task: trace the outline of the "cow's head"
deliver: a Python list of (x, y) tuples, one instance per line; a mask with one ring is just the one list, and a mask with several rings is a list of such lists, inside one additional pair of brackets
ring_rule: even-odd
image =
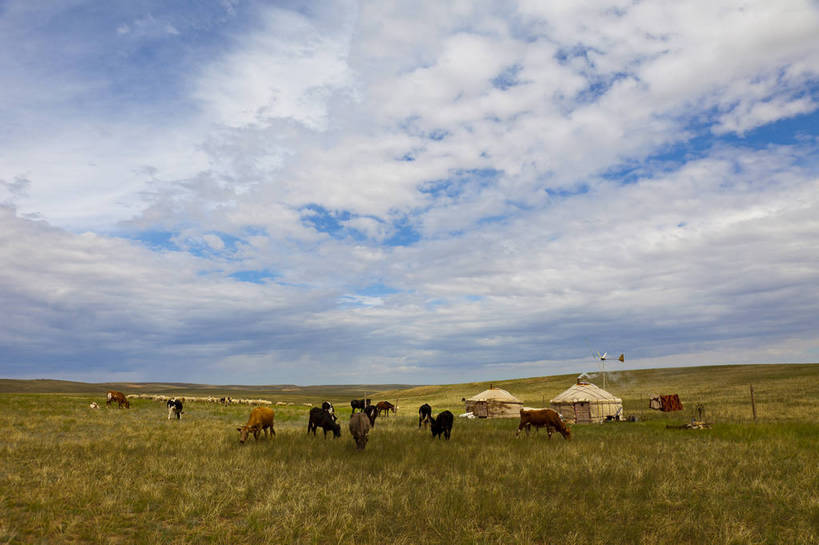
[(341, 436), (341, 431), (340, 433), (341, 426), (337, 423), (335, 423), (332, 429), (334, 437), (335, 438), (337, 438)]
[(247, 439), (250, 434), (255, 434), (258, 430), (258, 426), (254, 425), (255, 426), (249, 426), (245, 425), (236, 429), (240, 432), (240, 439), (239, 441), (242, 445)]

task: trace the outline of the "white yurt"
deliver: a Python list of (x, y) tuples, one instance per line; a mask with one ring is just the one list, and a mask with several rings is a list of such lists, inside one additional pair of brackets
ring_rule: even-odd
[(577, 383), (551, 400), (551, 408), (559, 412), (564, 420), (576, 423), (600, 423), (610, 416), (621, 420), (623, 407), (621, 399), (591, 383), (578, 380)]
[(465, 400), (465, 405), (466, 411), (471, 413), (480, 418), (520, 418), (520, 409), (524, 406), (521, 401), (507, 391), (499, 388), (491, 388)]

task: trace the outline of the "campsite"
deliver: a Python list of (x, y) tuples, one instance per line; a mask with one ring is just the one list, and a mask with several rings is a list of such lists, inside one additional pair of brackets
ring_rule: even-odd
[[(516, 418), (456, 419), (450, 441), (432, 440), (430, 432), (417, 429), (417, 406), (429, 401), (435, 414), (447, 408), (457, 415), (466, 412), (462, 400), (490, 389), (490, 383), (454, 384), (372, 392), (372, 398), (398, 400), (398, 414), (378, 419), (365, 451), (357, 451), (345, 427), (341, 439), (307, 436), (305, 404), (330, 398), (346, 426), (353, 387), (231, 391), (235, 397), (266, 398), (293, 403), (276, 407), (276, 438), (239, 444), (236, 429), (248, 416), (249, 406), (189, 402), (182, 420), (169, 420), (163, 403), (147, 399), (132, 399), (131, 409), (89, 408), (89, 401), (104, 401), (104, 390), (59, 392), (60, 382), (37, 385), (38, 381), (0, 381), (0, 476), (0, 543), (452, 543), (592, 544), (633, 543), (815, 543), (819, 534), (819, 473), (819, 364), (699, 367), (620, 372), (609, 376), (607, 389), (622, 399), (625, 415), (635, 415), (638, 421), (573, 425), (571, 442), (541, 433), (515, 439)], [(573, 385), (575, 376), (556, 376), (492, 382), (530, 406), (540, 406)], [(648, 394), (659, 388), (679, 394), (685, 409), (668, 413), (650, 410)], [(665, 426), (690, 421), (697, 403), (704, 404), (712, 430), (670, 431)], [(181, 385), (131, 385), (131, 391), (203, 395), (194, 384), (180, 392)], [(752, 382), (756, 391), (757, 421), (753, 420), (748, 391)], [(65, 383), (67, 391), (89, 386)]]

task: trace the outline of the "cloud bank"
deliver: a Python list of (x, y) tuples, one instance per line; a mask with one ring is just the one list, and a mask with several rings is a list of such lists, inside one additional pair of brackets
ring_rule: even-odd
[(196, 7), (146, 3), (127, 7), (90, 2), (39, 4), (11, 1), (0, 19), (0, 247), (0, 297), (8, 322), (0, 331), (0, 376), (247, 383), (454, 382), (594, 370), (592, 351), (626, 352), (628, 367), (819, 360), (819, 38), (819, 7), (807, 1), (718, 4), (669, 2), (446, 4), (342, 2), (326, 6), (232, 2)]

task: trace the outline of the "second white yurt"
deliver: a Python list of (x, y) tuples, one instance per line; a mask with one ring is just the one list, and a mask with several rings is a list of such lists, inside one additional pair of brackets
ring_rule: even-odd
[(610, 417), (618, 419), (622, 419), (622, 399), (621, 399), (591, 383), (578, 380), (577, 383), (551, 400), (551, 408), (559, 412), (565, 420), (576, 423), (599, 423)]

